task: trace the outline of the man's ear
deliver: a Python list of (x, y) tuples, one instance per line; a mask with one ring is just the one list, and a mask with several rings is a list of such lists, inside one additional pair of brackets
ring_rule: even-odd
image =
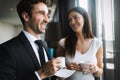
[(24, 12), (23, 11), (22, 16), (25, 21), (29, 21), (29, 17), (28, 13)]

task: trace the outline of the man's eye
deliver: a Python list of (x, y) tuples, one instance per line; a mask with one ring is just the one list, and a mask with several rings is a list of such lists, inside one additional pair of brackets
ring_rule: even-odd
[(42, 11), (40, 11), (39, 14), (44, 14), (44, 12)]

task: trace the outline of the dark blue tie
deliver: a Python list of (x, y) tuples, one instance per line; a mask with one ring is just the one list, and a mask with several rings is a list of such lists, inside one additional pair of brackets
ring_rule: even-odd
[(43, 44), (42, 40), (37, 40), (34, 42), (38, 45), (39, 49), (38, 51), (41, 64), (41, 67), (45, 62), (45, 57), (43, 49)]
[[(47, 49), (47, 45), (45, 41), (40, 40), (36, 40), (35, 43), (38, 45), (39, 49), (38, 51), (41, 64), (41, 66), (45, 64), (45, 57), (43, 48), (43, 46), (46, 51), (46, 53), (49, 60), (49, 56), (47, 52), (48, 52)], [(45, 80), (49, 80), (51, 78), (44, 78), (46, 79), (42, 79)]]

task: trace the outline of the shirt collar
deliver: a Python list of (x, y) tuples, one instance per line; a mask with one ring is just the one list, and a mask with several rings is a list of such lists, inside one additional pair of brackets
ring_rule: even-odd
[[(24, 29), (23, 32), (30, 42), (34, 42), (34, 41), (38, 40), (38, 39), (26, 31)], [(41, 40), (40, 36), (39, 39), (40, 40)]]

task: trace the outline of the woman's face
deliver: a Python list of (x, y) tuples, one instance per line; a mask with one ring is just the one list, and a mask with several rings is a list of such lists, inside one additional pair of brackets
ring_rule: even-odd
[(71, 13), (70, 11), (69, 18), (69, 24), (73, 31), (77, 33), (80, 32), (78, 33), (82, 32), (82, 31), (84, 24), (84, 18), (80, 13), (73, 11)]

